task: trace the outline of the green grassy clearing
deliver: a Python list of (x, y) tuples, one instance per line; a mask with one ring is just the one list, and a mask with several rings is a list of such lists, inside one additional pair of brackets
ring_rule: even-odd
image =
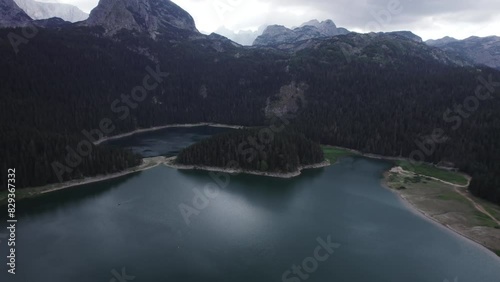
[(442, 200), (449, 201), (458, 201), (466, 204), (469, 203), (467, 199), (463, 196), (458, 193), (449, 191), (451, 192), (446, 192), (439, 195), (438, 198)]
[(331, 164), (333, 164), (337, 162), (340, 158), (345, 157), (356, 155), (358, 155), (356, 153), (345, 149), (335, 147), (327, 146), (322, 146), (323, 154), (324, 152), (325, 159), (329, 160)]
[(425, 176), (432, 177), (448, 182), (459, 185), (465, 185), (469, 182), (466, 177), (459, 173), (451, 171), (443, 170), (427, 164), (415, 165), (411, 164), (410, 162), (405, 160), (406, 161), (396, 161), (397, 165), (401, 166), (404, 170), (413, 172), (417, 174)]
[(498, 224), (490, 218), (490, 217), (483, 213), (478, 211), (475, 211), (474, 213), (475, 217), (481, 224), (481, 225), (490, 227), (494, 228), (498, 227)]
[(495, 204), (489, 202), (481, 201), (481, 205), (485, 208), (488, 213), (489, 213), (498, 220), (500, 221), (500, 212), (497, 206), (494, 206)]

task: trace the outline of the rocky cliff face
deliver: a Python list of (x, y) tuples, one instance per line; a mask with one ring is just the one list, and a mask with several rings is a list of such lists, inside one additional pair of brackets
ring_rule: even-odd
[(32, 20), (13, 0), (0, 0), (0, 27), (17, 27), (26, 26), (30, 24)]
[(430, 40), (426, 42), (429, 45), (437, 47), (449, 52), (469, 59), (477, 64), (481, 64), (500, 69), (500, 37), (494, 36), (488, 37), (472, 37), (462, 40), (458, 40), (448, 37), (437, 40)]
[(305, 23), (297, 28), (291, 29), (278, 25), (271, 25), (266, 28), (261, 36), (257, 37), (253, 44), (256, 46), (273, 46), (278, 48), (282, 45), (292, 44), (297, 42), (316, 38), (329, 37), (350, 33), (345, 29), (339, 28), (330, 20), (320, 22), (316, 20)]
[(193, 18), (184, 10), (169, 0), (101, 0), (96, 8), (91, 13), (88, 19), (82, 25), (91, 26), (100, 26), (104, 28), (107, 35), (113, 35), (123, 29), (128, 30), (148, 33), (150, 37), (154, 38), (163, 32), (169, 32), (176, 30), (194, 32), (198, 33)]
[(53, 3), (47, 3), (39, 2), (32, 0), (15, 0), (19, 7), (25, 11), (32, 19), (39, 20), (47, 19), (55, 17), (60, 18), (66, 21), (73, 22), (83, 21), (88, 18), (88, 14), (82, 11), (75, 6), (67, 4)]

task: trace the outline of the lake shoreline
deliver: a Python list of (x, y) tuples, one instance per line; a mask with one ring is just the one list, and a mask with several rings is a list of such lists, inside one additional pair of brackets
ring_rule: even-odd
[(293, 172), (285, 173), (273, 173), (267, 172), (246, 170), (236, 169), (232, 169), (216, 167), (212, 167), (195, 165), (181, 165), (175, 163), (176, 157), (172, 157), (167, 159), (164, 165), (171, 168), (181, 170), (192, 170), (212, 172), (218, 172), (230, 174), (242, 174), (262, 176), (269, 177), (286, 179), (290, 179), (301, 175), (303, 170), (321, 168), (326, 167), (332, 164), (328, 161), (324, 161), (320, 163), (310, 165), (300, 166), (297, 171)]
[(217, 128), (241, 129), (243, 129), (246, 127), (245, 126), (237, 125), (232, 125), (212, 123), (196, 123), (194, 124), (174, 124), (162, 126), (153, 127), (149, 128), (137, 129), (130, 132), (112, 136), (102, 138), (94, 143), (94, 145), (99, 145), (108, 141), (121, 139), (122, 138), (133, 136), (133, 135), (156, 131), (164, 129), (173, 128), (186, 128), (201, 127), (205, 126)]
[[(430, 208), (422, 202), (422, 199), (426, 199), (431, 200), (431, 198), (425, 194), (411, 195), (409, 194), (405, 195), (404, 190), (399, 190), (395, 187), (391, 186), (389, 179), (392, 173), (412, 173), (403, 170), (399, 167), (395, 166), (389, 170), (384, 172), (381, 181), (381, 186), (395, 194), (404, 206), (409, 210), (418, 216), (435, 224), (454, 234), (472, 242), (480, 246), (494, 257), (499, 257), (495, 252), (494, 248), (498, 248), (498, 246), (492, 247), (488, 243), (479, 241), (482, 239), (486, 240), (489, 235), (494, 236), (494, 234), (488, 234), (488, 229), (482, 234), (484, 238), (478, 235), (472, 236), (466, 233), (468, 226), (454, 227), (450, 225), (454, 223), (445, 217), (439, 219), (430, 214), (432, 212), (425, 210)], [(434, 181), (440, 182), (451, 187), (458, 187), (467, 188), (468, 186), (462, 186), (440, 180), (433, 178)], [(496, 232), (494, 229), (489, 233)], [(442, 206), (440, 207), (444, 209), (446, 207)]]
[(117, 173), (109, 174), (86, 178), (82, 180), (77, 180), (71, 181), (59, 187), (55, 187), (51, 189), (45, 190), (39, 194), (44, 194), (61, 190), (68, 188), (94, 183), (105, 181), (121, 177), (135, 173), (151, 169), (156, 167), (162, 164), (166, 158), (164, 157), (153, 157), (151, 158), (143, 158), (141, 165), (135, 167), (129, 168), (121, 172)]
[[(438, 225), (448, 231), (466, 240), (469, 240), (478, 245), (490, 254), (496, 257), (500, 256), (495, 251), (495, 249), (500, 249), (500, 244), (490, 248), (487, 243), (481, 242), (478, 238), (481, 236), (476, 235), (477, 239), (465, 233), (466, 229), (465, 227), (460, 228), (451, 226), (446, 220), (440, 220), (435, 218), (430, 214), (424, 210), (424, 206), (414, 202), (412, 197), (403, 195), (402, 191), (396, 189), (396, 187), (391, 187), (389, 184), (389, 177), (391, 173), (398, 172), (413, 174), (413, 172), (406, 171), (395, 163), (391, 168), (384, 172), (381, 181), (381, 186), (389, 190), (396, 195), (403, 205), (413, 213), (434, 224)], [(332, 146), (326, 145), (326, 147), (341, 149), (352, 153), (352, 156), (359, 156), (365, 158), (389, 161), (407, 161), (407, 158), (399, 157), (392, 157), (373, 154), (366, 154), (357, 150), (336, 146)], [(450, 187), (463, 188), (467, 189), (470, 184), (472, 177), (464, 173), (458, 172), (461, 174), (467, 179), (468, 183), (464, 185), (457, 184), (445, 181), (438, 178), (427, 176), (422, 176), (437, 182), (450, 186)], [(489, 233), (496, 232), (496, 230), (490, 230)], [(426, 164), (434, 166), (434, 164), (426, 163)], [(420, 195), (420, 197), (426, 197), (421, 195)]]
[[(301, 175), (302, 171), (306, 169), (313, 169), (325, 167), (336, 164), (326, 161), (312, 165), (300, 167), (296, 172), (286, 173), (269, 173), (257, 171), (247, 171), (213, 167), (193, 166), (184, 166), (173, 163), (176, 157), (167, 158), (165, 157), (156, 157), (154, 158), (144, 158), (141, 165), (134, 167), (118, 173), (93, 177), (61, 183), (32, 188), (26, 188), (28, 192), (25, 197), (21, 197), (18, 199), (35, 197), (49, 193), (83, 185), (100, 182), (121, 177), (142, 171), (148, 170), (163, 164), (168, 167), (181, 170), (195, 170), (233, 174), (245, 174), (286, 179), (290, 179)], [(387, 180), (390, 170), (383, 173), (382, 186), (395, 193), (405, 206), (410, 210), (435, 224), (437, 224), (463, 238), (470, 240), (484, 248), (494, 255), (496, 255), (491, 249), (479, 241), (458, 230), (439, 220), (434, 218), (420, 207), (408, 199), (399, 191), (390, 187)], [(97, 145), (107, 141), (123, 138), (147, 132), (151, 132), (168, 128), (184, 128), (208, 126), (212, 127), (238, 129), (246, 128), (244, 126), (204, 123), (196, 124), (183, 124), (169, 125), (144, 129), (140, 129), (127, 133), (102, 139), (95, 143)], [(389, 161), (408, 160), (407, 158), (385, 156), (373, 154), (366, 154), (357, 150), (335, 146), (327, 146), (330, 147), (339, 148), (350, 152), (355, 155), (372, 159), (376, 159)], [(449, 185), (454, 185), (458, 187), (468, 187), (458, 185), (435, 179)], [(5, 205), (1, 201), (0, 206)]]
[[(148, 170), (156, 167), (162, 164), (166, 159), (166, 157), (154, 157), (150, 158), (143, 158), (142, 163), (138, 166), (132, 167), (120, 172), (116, 173), (95, 176), (82, 179), (73, 180), (61, 183), (51, 184), (35, 187), (16, 189), (17, 192), (22, 191), (24, 195), (18, 195), (17, 200), (19, 200), (36, 197), (50, 193), (67, 189), (81, 186), (89, 184), (101, 182), (113, 179), (120, 178), (132, 174)], [(0, 206), (7, 205), (3, 198), (0, 202)]]
[[(59, 183), (55, 183), (41, 186), (16, 189), (18, 193), (17, 200), (36, 197), (42, 195), (53, 192), (71, 188), (88, 184), (100, 182), (121, 177), (138, 172), (150, 169), (160, 165), (165, 161), (166, 157), (152, 157), (154, 158), (143, 158), (142, 163), (138, 166), (129, 168), (117, 173), (84, 178), (85, 179), (77, 179)], [(135, 130), (130, 132), (103, 138), (94, 143), (96, 146), (108, 141), (132, 136), (138, 134), (156, 131), (169, 128), (184, 128), (201, 127), (205, 126), (219, 128), (244, 129), (246, 126), (236, 125), (232, 125), (212, 123), (198, 123), (194, 124), (174, 124), (168, 125)], [(0, 194), (0, 206), (7, 205), (7, 197), (5, 192), (5, 198), (4, 195)], [(146, 164), (158, 158), (162, 158), (163, 161), (152, 164)], [(19, 191), (24, 192), (20, 195)]]
[[(317, 164), (302, 166), (295, 172), (285, 173), (272, 173), (256, 171), (234, 170), (214, 167), (184, 166), (171, 163), (177, 157), (153, 157), (151, 158), (143, 158), (141, 165), (127, 169), (121, 172), (111, 174), (89, 177), (82, 179), (73, 180), (61, 183), (51, 184), (43, 186), (19, 189), (26, 193), (16, 199), (21, 200), (36, 197), (50, 193), (89, 184), (103, 182), (105, 181), (122, 177), (154, 168), (161, 165), (175, 169), (182, 170), (194, 170), (212, 172), (216, 172), (232, 174), (244, 174), (269, 177), (285, 179), (289, 179), (297, 177), (301, 175), (303, 170), (323, 168), (332, 165), (328, 160)], [(3, 206), (7, 204), (6, 199), (1, 199), (0, 206)]]
[(416, 205), (409, 201), (406, 197), (401, 194), (396, 190), (388, 186), (385, 177), (381, 181), (381, 186), (387, 189), (396, 195), (398, 199), (409, 211), (425, 220), (430, 222), (436, 226), (448, 232), (465, 240), (469, 240), (470, 241), (479, 247), (480, 247), (487, 253), (495, 257), (499, 257), (492, 250), (477, 240), (450, 226), (434, 218), (429, 214), (422, 210)]
[[(159, 163), (153, 166), (144, 168), (140, 167), (144, 164), (135, 167), (129, 168), (121, 172), (107, 175), (102, 175), (69, 181), (61, 183), (50, 184), (42, 186), (26, 188), (23, 188), (19, 190), (28, 190), (28, 196), (18, 198), (19, 200), (25, 198), (35, 197), (39, 195), (70, 188), (77, 186), (104, 181), (128, 175), (137, 172), (147, 170), (163, 163)], [(208, 126), (212, 127), (221, 128), (242, 129), (247, 127), (239, 125), (232, 125), (209, 123), (198, 123), (196, 124), (176, 124), (149, 128), (147, 129), (140, 129), (127, 133), (101, 139), (95, 143), (97, 145), (107, 141), (119, 139), (143, 133), (156, 131), (169, 128), (187, 128)], [(329, 166), (334, 164), (326, 161), (317, 165), (308, 166), (300, 168), (298, 172), (278, 175), (268, 174), (260, 172), (240, 171), (236, 171), (219, 168), (211, 168), (211, 171), (223, 172), (235, 174), (245, 173), (247, 174), (283, 178), (291, 178), (299, 176), (304, 169), (311, 169)], [(327, 145), (325, 146), (346, 150), (360, 156), (374, 159), (389, 160), (405, 160), (404, 158), (392, 157), (388, 157), (372, 154), (365, 154), (357, 150), (336, 146)], [(195, 168), (178, 168), (177, 169), (192, 170)], [(155, 159), (153, 158), (143, 158), (143, 162), (149, 159)], [(0, 202), (0, 206), (5, 204), (2, 199)], [(202, 168), (201, 168), (197, 170), (207, 170)], [(163, 157), (167, 161), (168, 163), (168, 158)], [(166, 165), (171, 167), (171, 165)]]

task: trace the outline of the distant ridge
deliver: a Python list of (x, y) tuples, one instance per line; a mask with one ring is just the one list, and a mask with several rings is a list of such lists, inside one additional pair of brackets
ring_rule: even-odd
[(328, 20), (321, 22), (317, 20), (312, 20), (296, 28), (292, 29), (279, 25), (270, 25), (264, 30), (263, 34), (256, 38), (253, 45), (258, 46), (275, 46), (281, 44), (288, 44), (310, 39), (328, 37), (350, 33), (347, 29), (342, 28), (338, 28), (332, 20)]
[(55, 17), (60, 18), (66, 21), (73, 22), (83, 21), (88, 18), (89, 14), (85, 13), (75, 6), (69, 4), (57, 3), (49, 3), (39, 2), (32, 0), (15, 0), (19, 7), (25, 11), (32, 19), (37, 20), (42, 20), (51, 18)]
[(450, 37), (446, 37), (436, 40), (429, 40), (425, 42), (429, 45), (440, 48), (446, 51), (468, 59), (477, 64), (485, 65), (493, 68), (500, 69), (500, 37), (496, 36), (482, 37), (473, 36), (462, 40), (458, 40)]

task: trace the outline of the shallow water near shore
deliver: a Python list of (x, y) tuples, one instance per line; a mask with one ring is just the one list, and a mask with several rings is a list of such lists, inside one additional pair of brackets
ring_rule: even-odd
[[(209, 197), (199, 197), (198, 191), (203, 192), (207, 184), (216, 184), (206, 171), (179, 171), (163, 166), (121, 178), (60, 191), (18, 203), (17, 252), (16, 276), (6, 274), (5, 262), (0, 277), (0, 281), (49, 281), (56, 282), (110, 281), (125, 270), (131, 281), (305, 281), (292, 271), (292, 265), (301, 265), (315, 254), (319, 238), (338, 244), (334, 252), (323, 261), (318, 261), (312, 272), (302, 271), (308, 281), (348, 281), (352, 282), (381, 281), (435, 282), (458, 281), (498, 282), (500, 275), (500, 259), (482, 247), (420, 216), (403, 203), (395, 194), (380, 185), (382, 173), (392, 166), (388, 162), (357, 157), (343, 159), (332, 167), (305, 171), (299, 178), (281, 179), (247, 175), (230, 176), (228, 185), (218, 191), (210, 190)], [(176, 131), (174, 140), (165, 140), (165, 132), (153, 133), (120, 140), (122, 146), (135, 146), (139, 152), (155, 152), (162, 155), (175, 154), (179, 148), (209, 135), (197, 128), (191, 128), (182, 133)], [(180, 210), (180, 204), (197, 210), (187, 221)], [(0, 246), (0, 254), (7, 254), (7, 248), (4, 241)], [(168, 142), (169, 150), (153, 140)], [(1, 228), (5, 230), (5, 218), (1, 217)]]
[(185, 127), (169, 128), (137, 134), (118, 139), (110, 140), (103, 143), (105, 144), (120, 147), (125, 147), (145, 157), (167, 156), (168, 157), (176, 155), (183, 149), (210, 136), (236, 129), (202, 126), (198, 127)]

